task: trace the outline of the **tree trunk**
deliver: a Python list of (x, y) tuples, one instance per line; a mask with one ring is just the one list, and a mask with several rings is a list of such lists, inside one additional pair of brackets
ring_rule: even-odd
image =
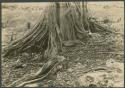
[[(58, 57), (59, 54), (63, 47), (66, 47), (62, 45), (64, 45), (68, 44), (69, 46), (72, 45), (73, 45), (74, 41), (79, 40), (83, 40), (88, 37), (89, 33), (92, 30), (99, 30), (107, 31), (105, 28), (96, 23), (89, 20), (88, 21), (87, 4), (86, 6), (84, 2), (80, 3), (82, 4), (74, 2), (62, 3), (56, 2), (55, 4), (51, 3), (48, 9), (46, 9), (48, 13), (44, 13), (44, 14), (32, 29), (30, 32), (20, 39), (15, 41), (11, 44), (5, 49), (5, 56), (9, 56), (14, 55), (15, 51), (17, 56), (18, 55), (24, 52), (39, 53), (40, 53), (45, 57), (43, 58), (48, 58), (52, 59), (56, 56)], [(42, 70), (40, 69), (39, 73), (44, 73), (44, 71), (48, 68), (52, 66), (54, 67), (53, 64), (48, 62), (49, 63), (46, 63), (42, 69)], [(39, 78), (39, 74), (36, 75), (32, 77), (34, 78), (33, 83), (34, 81), (35, 80), (42, 80), (42, 78)], [(48, 76), (47, 74), (51, 74), (49, 72), (45, 74)], [(28, 83), (33, 82), (28, 80)], [(60, 58), (61, 57), (57, 58), (55, 58), (59, 60)], [(48, 70), (50, 70), (54, 69), (52, 68)], [(47, 68), (44, 67), (48, 66), (47, 67)], [(66, 44), (64, 44), (65, 42)], [(23, 83), (22, 85), (24, 85)], [(61, 15), (62, 14), (64, 15)], [(26, 83), (27, 85), (27, 82)]]

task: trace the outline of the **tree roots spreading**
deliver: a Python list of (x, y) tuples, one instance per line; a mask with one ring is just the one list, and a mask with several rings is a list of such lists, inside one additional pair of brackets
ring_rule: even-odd
[[(30, 32), (20, 39), (16, 40), (5, 49), (5, 56), (18, 55), (23, 52), (34, 53), (41, 52), (42, 55), (44, 55), (44, 58), (50, 58), (50, 61), (49, 61), (43, 65), (43, 66), (36, 74), (32, 74), (26, 77), (21, 78), (21, 79), (14, 82), (10, 85), (8, 86), (14, 86), (21, 87), (26, 85), (27, 84), (42, 80), (48, 76), (59, 63), (63, 61), (59, 61), (56, 59), (61, 59), (63, 57), (58, 57), (60, 51), (61, 53), (62, 49), (62, 48), (65, 42), (63, 41), (70, 41), (83, 40), (88, 37), (91, 32), (106, 32), (106, 31), (110, 32), (110, 31), (103, 27), (99, 25), (99, 24), (88, 19), (87, 10), (86, 11), (87, 7), (83, 4), (85, 3), (52, 3), (48, 6), (50, 7), (46, 9), (47, 11), (40, 19), (32, 29)], [(54, 56), (58, 56), (54, 60), (52, 59), (56, 57)], [(70, 45), (72, 45), (73, 42), (70, 42)], [(22, 80), (26, 82), (21, 83)]]

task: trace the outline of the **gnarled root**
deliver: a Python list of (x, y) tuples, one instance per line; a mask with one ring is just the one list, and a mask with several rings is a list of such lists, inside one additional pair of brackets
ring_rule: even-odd
[(48, 76), (52, 73), (54, 73), (52, 72), (56, 70), (54, 70), (65, 58), (62, 56), (56, 56), (58, 57), (51, 60), (44, 64), (42, 68), (36, 73), (27, 75), (16, 81), (9, 85), (8, 87), (23, 87), (28, 84), (41, 81), (42, 80)]

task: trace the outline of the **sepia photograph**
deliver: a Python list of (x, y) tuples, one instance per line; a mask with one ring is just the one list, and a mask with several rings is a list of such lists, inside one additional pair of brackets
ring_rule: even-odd
[(2, 87), (91, 87), (89, 88), (98, 87), (124, 87), (124, 1), (91, 1), (87, 2), (82, 2), (34, 2), (2, 3), (1, 7), (2, 17), (2, 40), (1, 67), (2, 71), (1, 75)]

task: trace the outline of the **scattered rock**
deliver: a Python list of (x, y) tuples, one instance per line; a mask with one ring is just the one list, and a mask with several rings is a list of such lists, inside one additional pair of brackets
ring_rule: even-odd
[(114, 59), (110, 58), (112, 59), (108, 59), (106, 62), (106, 66), (112, 70), (117, 71), (119, 73), (124, 73), (124, 64), (119, 62), (116, 62)]
[(88, 87), (89, 85), (94, 84), (92, 85), (97, 85), (99, 81), (100, 82), (104, 80), (104, 77), (103, 76), (108, 74), (105, 72), (91, 72), (93, 73), (88, 73), (84, 75), (79, 77), (78, 80), (79, 85), (82, 86)]
[(68, 72), (72, 72), (73, 70), (74, 69), (70, 68), (66, 70), (68, 70)]
[(100, 71), (90, 72), (83, 75), (78, 78), (78, 80), (77, 80), (80, 86), (84, 86), (89, 87), (92, 83), (92, 85), (96, 85), (98, 87), (123, 87), (124, 85), (124, 78), (123, 80), (124, 76), (124, 64), (119, 62), (114, 61), (116, 60), (110, 59), (106, 61), (106, 66), (109, 68), (110, 72), (106, 71)]

